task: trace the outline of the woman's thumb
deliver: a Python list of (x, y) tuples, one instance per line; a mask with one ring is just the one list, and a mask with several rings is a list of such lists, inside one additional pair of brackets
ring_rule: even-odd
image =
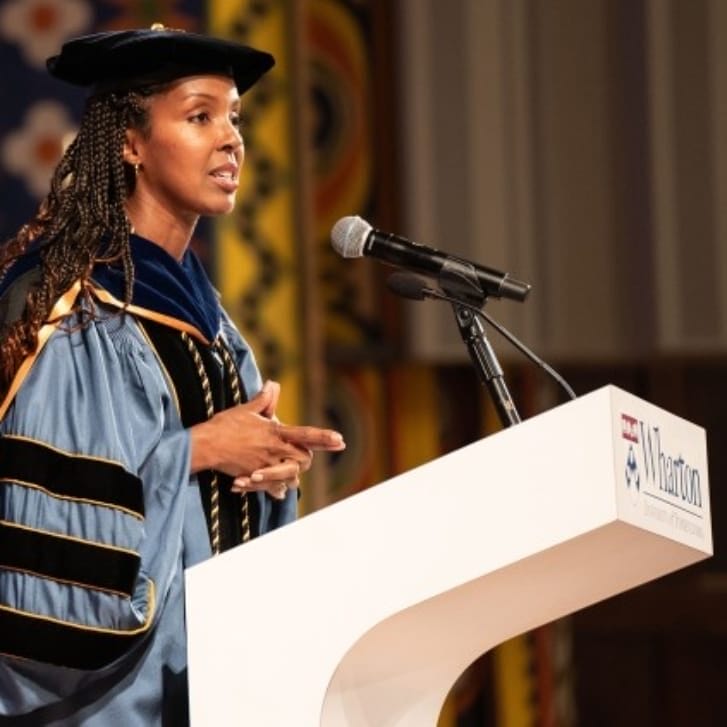
[(275, 381), (267, 380), (256, 396), (251, 399), (249, 403), (255, 412), (259, 413), (265, 416), (272, 416), (276, 407), (280, 389), (280, 385)]

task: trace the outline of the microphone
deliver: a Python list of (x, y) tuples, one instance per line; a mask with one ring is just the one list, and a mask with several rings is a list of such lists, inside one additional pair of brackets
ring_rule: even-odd
[(452, 297), (436, 289), (429, 287), (426, 280), (416, 275), (408, 273), (393, 273), (387, 280), (387, 285), (391, 291), (404, 298), (420, 301), (428, 298), (443, 300), (469, 309), (489, 323), (494, 329), (560, 385), (571, 399), (577, 399), (576, 394), (563, 377), (544, 361), (540, 358), (511, 332), (478, 307)]
[(346, 216), (337, 221), (332, 230), (331, 237), (333, 248), (344, 258), (371, 256), (398, 267), (406, 268), (425, 275), (439, 277), (444, 273), (452, 280), (460, 279), (464, 285), (463, 294), (474, 285), (481, 297), (506, 298), (522, 302), (530, 290), (531, 285), (510, 277), (509, 273), (482, 266), (422, 245), (399, 236), (374, 229), (368, 222), (357, 216)]

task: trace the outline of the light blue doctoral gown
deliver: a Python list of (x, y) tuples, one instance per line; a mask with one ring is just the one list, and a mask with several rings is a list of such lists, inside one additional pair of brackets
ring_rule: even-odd
[[(182, 727), (186, 722), (186, 647), (183, 590), (183, 569), (210, 556), (209, 539), (196, 476), (190, 476), (190, 437), (182, 425), (173, 390), (156, 355), (133, 316), (98, 303), (92, 321), (83, 325), (72, 316), (45, 344), (0, 423), (0, 442), (8, 456), (0, 462), (0, 724), (102, 727)], [(262, 382), (250, 350), (224, 313), (221, 330), (232, 350), (248, 396), (258, 392)], [(281, 503), (259, 494), (261, 533), (294, 519), (296, 499), (293, 492)], [(19, 551), (3, 566), (2, 543), (32, 545)]]

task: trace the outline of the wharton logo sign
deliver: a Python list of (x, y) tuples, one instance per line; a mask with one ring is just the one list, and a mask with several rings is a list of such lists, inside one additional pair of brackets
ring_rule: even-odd
[(639, 493), (678, 508), (683, 511), (700, 517), (703, 506), (702, 475), (697, 467), (685, 459), (681, 452), (671, 450), (668, 445), (668, 439), (660, 427), (632, 416), (621, 413), (621, 427), (622, 437), (628, 444), (626, 454), (624, 476), (625, 485), (635, 503)]

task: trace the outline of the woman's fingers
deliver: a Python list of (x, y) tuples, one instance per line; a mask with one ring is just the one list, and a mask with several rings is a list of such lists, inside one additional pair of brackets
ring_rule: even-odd
[(300, 465), (294, 460), (287, 459), (277, 464), (262, 468), (252, 473), (249, 478), (251, 486), (258, 486), (259, 489), (265, 489), (267, 485), (273, 482), (286, 482), (293, 483), (297, 487), (300, 470)]
[[(290, 490), (294, 490), (298, 488), (298, 480), (272, 481), (265, 482), (265, 486), (254, 485), (249, 482), (249, 478), (236, 478), (233, 482), (231, 490), (234, 493), (243, 494), (241, 493), (264, 491), (268, 493), (273, 497), (281, 500), (285, 498)], [(246, 480), (248, 484), (241, 484)]]
[(233, 492), (258, 491), (266, 491), (276, 498), (281, 499), (286, 495), (288, 490), (297, 488), (299, 483), (300, 466), (296, 460), (288, 459), (273, 465), (256, 470), (249, 476), (243, 476), (235, 478), (231, 488)]
[(282, 441), (289, 443), (308, 450), (337, 451), (345, 449), (345, 443), (342, 435), (338, 431), (310, 426), (290, 425), (278, 424), (277, 434)]

